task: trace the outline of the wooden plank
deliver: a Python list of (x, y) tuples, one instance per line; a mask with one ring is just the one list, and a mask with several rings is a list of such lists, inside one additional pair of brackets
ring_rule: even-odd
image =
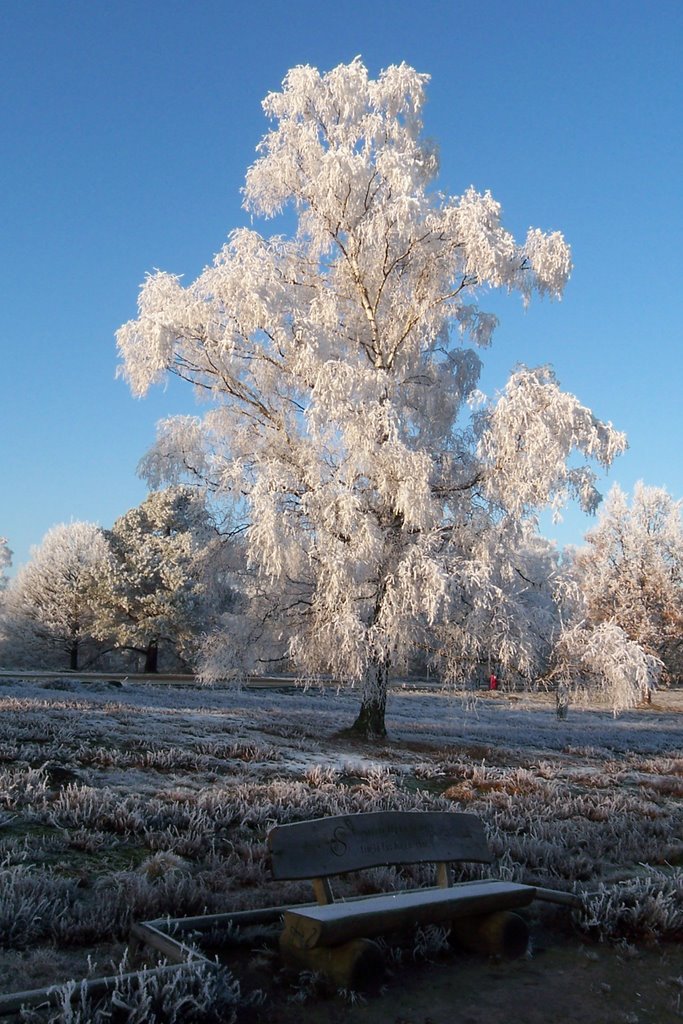
[[(165, 965), (146, 970), (97, 978), (86, 979), (76, 983), (71, 995), (72, 1002), (81, 995), (98, 996), (115, 989), (117, 985), (131, 981), (142, 983), (148, 978), (165, 976), (181, 971), (195, 971), (200, 964), (196, 961), (189, 963)], [(62, 984), (54, 984), (42, 988), (0, 995), (0, 1016), (19, 1013), (22, 1006), (31, 1006), (45, 1003), (56, 1005), (62, 1002)]]
[(405, 812), (383, 811), (329, 817), (279, 826), (270, 831), (268, 839), (273, 877), (280, 879), (296, 879), (328, 876), (380, 865), (433, 862), (468, 861), (490, 863), (493, 859), (488, 847), (482, 822), (475, 815), (443, 812)]
[(543, 901), (555, 903), (559, 905), (566, 905), (579, 909), (583, 904), (582, 898), (578, 895), (564, 891), (554, 890), (542, 887), (536, 887), (536, 899)]
[(182, 963), (189, 961), (211, 963), (202, 953), (186, 944), (163, 932), (158, 928), (148, 923), (138, 923), (131, 926), (131, 936), (140, 943), (151, 947), (160, 952), (173, 962)]
[(369, 937), (407, 925), (447, 921), (452, 918), (492, 912), (527, 905), (535, 898), (535, 887), (491, 880), (458, 887), (415, 890), (384, 894), (353, 903), (334, 903), (330, 905), (290, 911), (284, 914), (285, 932), (292, 943), (303, 948), (341, 943), (359, 936)]
[(243, 911), (231, 911), (197, 916), (177, 918), (164, 917), (143, 922), (147, 926), (152, 926), (166, 933), (172, 928), (180, 932), (185, 931), (207, 931), (224, 926), (234, 925), (238, 927), (270, 922), (275, 921), (287, 910), (301, 906), (315, 906), (314, 902), (303, 904), (289, 904)]

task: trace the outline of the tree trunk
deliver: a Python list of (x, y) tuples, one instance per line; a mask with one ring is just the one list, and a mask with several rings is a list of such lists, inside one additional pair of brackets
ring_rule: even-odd
[(349, 732), (359, 735), (367, 739), (380, 739), (386, 736), (385, 714), (390, 664), (388, 658), (376, 660), (368, 667), (363, 685), (361, 700), (361, 705), (358, 715)]
[(556, 716), (558, 720), (565, 720), (567, 717), (569, 706), (569, 687), (564, 683), (560, 683), (557, 688), (556, 693)]
[(157, 673), (158, 669), (158, 641), (155, 640), (150, 642), (147, 648), (146, 653), (144, 669), (144, 673)]
[(69, 646), (70, 670), (74, 671), (78, 669), (78, 641), (74, 640)]

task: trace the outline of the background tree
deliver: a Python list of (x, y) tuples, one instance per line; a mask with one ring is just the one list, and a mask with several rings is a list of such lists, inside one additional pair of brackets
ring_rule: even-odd
[(128, 650), (144, 656), (144, 672), (157, 672), (160, 647), (185, 666), (193, 659), (202, 629), (206, 629), (205, 575), (204, 560), (216, 535), (202, 494), (189, 487), (176, 486), (149, 494), (143, 503), (119, 518), (105, 535), (110, 553), (98, 587), (96, 633), (102, 639), (109, 639), (121, 650)]
[(635, 487), (631, 503), (617, 484), (610, 491), (596, 526), (586, 534), (586, 545), (575, 551), (573, 558), (575, 575), (584, 597), (587, 620), (596, 625), (611, 622), (616, 623), (632, 641), (663, 662), (667, 679), (680, 677), (682, 670), (681, 659), (683, 652), (683, 527), (680, 501), (675, 501), (664, 488), (647, 486), (640, 482)]
[[(275, 124), (258, 146), (259, 157), (247, 173), (244, 200), (248, 212), (271, 218), (290, 205), (298, 218), (294, 236), (265, 238), (253, 230), (237, 229), (209, 268), (186, 289), (170, 274), (157, 273), (146, 280), (139, 299), (139, 317), (117, 333), (123, 373), (137, 396), (169, 372), (192, 383), (215, 403), (203, 419), (185, 417), (165, 423), (147, 464), (169, 481), (190, 473), (242, 507), (249, 561), (283, 596), (280, 629), (271, 631), (303, 673), (330, 671), (361, 686), (361, 708), (354, 728), (367, 735), (383, 735), (388, 677), (463, 600), (473, 603), (448, 662), (453, 667), (487, 615), (493, 656), (506, 666), (519, 659), (497, 601), (507, 559), (536, 508), (574, 496), (589, 510), (599, 501), (592, 469), (567, 458), (576, 450), (607, 465), (624, 446), (624, 438), (559, 388), (549, 368), (516, 370), (499, 400), (472, 413), (481, 366), (478, 350), (489, 344), (497, 320), (475, 304), (476, 292), (492, 287), (558, 297), (571, 271), (570, 252), (561, 235), (532, 229), (520, 246), (501, 225), (499, 205), (487, 191), (448, 198), (433, 187), (439, 163), (434, 146), (422, 137), (421, 113), (427, 77), (402, 63), (371, 80), (360, 59), (322, 75), (312, 67), (295, 67), (262, 105)], [(212, 639), (209, 672), (224, 674), (234, 662), (234, 642), (219, 656), (220, 638)]]
[(553, 647), (550, 668), (543, 681), (553, 687), (556, 694), (558, 717), (565, 717), (570, 700), (590, 700), (601, 699), (610, 706), (615, 714), (633, 707), (658, 684), (662, 667), (659, 659), (646, 652), (641, 645), (630, 639), (622, 628), (614, 621), (606, 621), (594, 626), (584, 620), (561, 627)]
[(7, 583), (7, 576), (6, 571), (11, 564), (12, 558), (12, 553), (8, 545), (7, 539), (3, 537), (0, 537), (0, 591), (4, 589)]
[(94, 587), (107, 559), (107, 546), (101, 531), (95, 524), (83, 522), (55, 525), (32, 551), (31, 561), (21, 569), (7, 587), (3, 602), (4, 661), (9, 665), (77, 669), (97, 652), (97, 646), (92, 639)]
[(11, 564), (12, 554), (6, 538), (0, 536), (0, 664), (4, 664), (6, 656), (8, 652), (8, 638), (6, 634), (4, 607), (3, 609), (4, 593), (8, 579), (7, 574), (7, 570)]
[[(515, 545), (501, 535), (489, 521), (484, 530), (487, 549), (483, 557), (473, 544), (466, 555), (472, 569), (481, 564), (480, 573), (472, 572), (470, 578), (462, 580), (459, 592), (451, 597), (448, 617), (433, 629), (427, 641), (432, 652), (432, 659), (441, 676), (450, 681), (465, 682), (486, 677), (493, 671), (505, 685), (514, 687), (541, 675), (547, 670), (554, 642), (560, 627), (560, 602), (563, 579), (556, 547), (537, 533), (533, 523), (526, 522)], [(498, 538), (499, 550), (494, 549)]]

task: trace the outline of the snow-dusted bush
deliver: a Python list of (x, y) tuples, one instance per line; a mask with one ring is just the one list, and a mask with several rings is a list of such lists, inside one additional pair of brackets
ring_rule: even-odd
[(683, 941), (683, 871), (676, 869), (669, 871), (658, 871), (649, 869), (646, 874), (613, 886), (601, 884), (596, 891), (584, 896), (582, 911), (577, 917), (580, 928), (601, 941), (623, 940), (631, 942)]
[(47, 776), (43, 768), (38, 769), (22, 767), (5, 767), (0, 770), (0, 807), (15, 809), (40, 806), (44, 801), (48, 789)]
[[(56, 989), (52, 999), (57, 1009), (48, 1012), (47, 1024), (109, 1024), (112, 1020), (122, 1024), (213, 1024), (217, 1021), (232, 1024), (236, 1019), (236, 1007), (249, 1001), (242, 998), (239, 984), (227, 969), (201, 963), (189, 964), (180, 968), (159, 973), (131, 972), (125, 957), (111, 985), (104, 995), (90, 994), (87, 988), (72, 980)], [(35, 1024), (46, 1021), (45, 1011), (25, 1008), (19, 1017), (24, 1024)]]
[(66, 915), (76, 896), (76, 882), (59, 877), (38, 868), (21, 864), (10, 865), (7, 860), (0, 866), (0, 948), (23, 948), (36, 942), (53, 936), (55, 925)]

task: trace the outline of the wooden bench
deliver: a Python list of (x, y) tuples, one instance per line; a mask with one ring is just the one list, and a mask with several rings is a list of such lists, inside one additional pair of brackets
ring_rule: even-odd
[[(527, 948), (529, 934), (525, 921), (510, 910), (528, 905), (538, 894), (551, 899), (551, 891), (497, 879), (452, 884), (451, 867), (452, 862), (493, 862), (481, 820), (472, 814), (440, 812), (406, 812), (384, 811), (331, 817), (278, 826), (268, 836), (273, 876), (277, 879), (310, 879), (318, 904), (289, 908), (284, 914), (284, 929), (279, 941), (282, 954), (288, 964), (325, 972), (342, 988), (365, 988), (381, 968), (381, 953), (370, 937), (418, 924), (448, 924), (458, 940), (470, 948), (484, 952), (520, 956)], [(437, 885), (335, 901), (330, 878), (349, 872), (386, 865), (418, 864), (435, 863)]]

